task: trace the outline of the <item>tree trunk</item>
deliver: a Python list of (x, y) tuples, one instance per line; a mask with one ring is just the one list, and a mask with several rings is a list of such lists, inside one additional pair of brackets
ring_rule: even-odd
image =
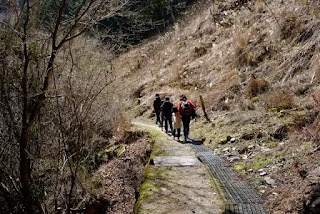
[(25, 126), (22, 131), (20, 141), (20, 174), (21, 184), (22, 190), (21, 188), (23, 199), (24, 205), (26, 210), (25, 210), (27, 214), (31, 214), (34, 213), (31, 199), (31, 194), (30, 188), (31, 186), (30, 161), (28, 157), (28, 129), (27, 131)]
[(27, 0), (26, 3), (27, 4), (26, 17), (23, 27), (23, 38), (22, 36), (23, 46), (24, 61), (23, 74), (21, 84), (23, 95), (23, 101), (22, 124), (21, 133), (19, 141), (20, 147), (20, 174), (21, 188), (23, 199), (23, 203), (25, 207), (25, 213), (30, 214), (34, 213), (32, 204), (30, 200), (31, 198), (30, 192), (31, 187), (30, 166), (30, 161), (28, 157), (29, 150), (28, 141), (29, 134), (28, 115), (28, 92), (27, 88), (28, 82), (28, 73), (29, 59), (27, 41), (27, 30), (29, 22), (29, 1)]

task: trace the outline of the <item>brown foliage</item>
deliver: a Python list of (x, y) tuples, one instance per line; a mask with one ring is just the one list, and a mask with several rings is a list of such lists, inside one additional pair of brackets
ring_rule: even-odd
[(130, 132), (129, 132), (131, 128), (131, 123), (129, 119), (127, 117), (122, 114), (117, 119), (114, 125), (114, 129), (113, 134), (114, 138), (119, 140), (120, 139), (126, 138), (127, 136)]
[(267, 94), (265, 100), (266, 108), (277, 108), (277, 110), (288, 109), (292, 108), (294, 104), (293, 94), (289, 90), (289, 89), (284, 87), (280, 87), (275, 89), (274, 90)]
[(234, 65), (237, 67), (239, 67), (250, 64), (252, 57), (250, 56), (248, 44), (249, 40), (249, 38), (247, 34), (241, 33), (243, 34), (239, 34), (239, 36), (234, 38), (235, 47), (234, 48), (234, 57), (235, 57), (234, 61)]
[(265, 12), (265, 2), (264, 4), (263, 0), (258, 0), (257, 2), (256, 0), (255, 6), (255, 10), (257, 13), (261, 13)]
[(251, 76), (249, 83), (247, 86), (246, 90), (246, 94), (250, 97), (253, 97), (259, 94), (261, 94), (267, 91), (270, 85), (266, 80), (260, 78), (256, 78), (253, 76)]
[(132, 213), (133, 211), (135, 201), (135, 197), (143, 180), (144, 171), (144, 167), (148, 160), (151, 150), (148, 142), (146, 139), (138, 140), (136, 138), (137, 133), (133, 132), (128, 132), (128, 135), (122, 140), (131, 142), (128, 144), (124, 145), (124, 152), (117, 158), (115, 158), (99, 169), (95, 176), (97, 180), (102, 182), (101, 194), (99, 196), (99, 200), (107, 201), (108, 207), (104, 207), (104, 211), (107, 213)]
[(207, 53), (207, 49), (205, 47), (201, 46), (199, 47), (195, 47), (194, 49), (194, 53), (195, 57), (200, 57), (206, 54)]
[(299, 10), (291, 10), (293, 11), (288, 10), (281, 13), (281, 18), (279, 19), (280, 37), (283, 40), (290, 40), (294, 42), (303, 42), (310, 38), (313, 34), (314, 32), (314, 28), (313, 24), (315, 23), (310, 22), (310, 19), (306, 16), (307, 10), (303, 10), (301, 9)]

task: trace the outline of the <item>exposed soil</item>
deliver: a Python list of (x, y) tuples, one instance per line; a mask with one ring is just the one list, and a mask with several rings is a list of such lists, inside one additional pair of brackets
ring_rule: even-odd
[[(115, 157), (106, 164), (102, 165), (95, 174), (96, 185), (101, 185), (103, 190), (93, 204), (87, 209), (87, 213), (110, 213), (114, 214), (133, 213), (137, 194), (142, 183), (146, 165), (150, 154), (151, 148), (149, 140), (145, 137), (140, 137), (142, 138), (129, 142), (121, 147), (122, 154)], [(135, 138), (129, 137), (133, 134), (128, 134), (127, 138), (133, 139)]]

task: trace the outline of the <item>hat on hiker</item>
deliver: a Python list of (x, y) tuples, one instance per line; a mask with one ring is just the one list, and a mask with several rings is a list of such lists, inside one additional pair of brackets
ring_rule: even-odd
[(181, 102), (183, 99), (187, 99), (187, 97), (186, 96), (182, 94), (180, 97)]
[(157, 92), (155, 95), (155, 97), (159, 97), (160, 96)]
[(165, 101), (169, 101), (170, 99), (169, 95), (168, 97), (167, 95), (165, 98)]

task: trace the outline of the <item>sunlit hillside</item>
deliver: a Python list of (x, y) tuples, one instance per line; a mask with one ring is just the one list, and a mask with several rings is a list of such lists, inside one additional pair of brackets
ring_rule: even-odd
[[(207, 145), (230, 161), (234, 168), (251, 182), (267, 200), (266, 204), (273, 213), (315, 213), (319, 206), (315, 195), (319, 195), (319, 179), (320, 171), (318, 103), (320, 74), (319, 61), (319, 38), (320, 32), (319, 11), (320, 5), (314, 1), (241, 1), (229, 0), (227, 1), (201, 1), (191, 7), (168, 31), (145, 42), (114, 60), (113, 64), (118, 76), (112, 87), (115, 94), (114, 99), (119, 100), (124, 111), (134, 118), (152, 118), (152, 103), (155, 93), (160, 93), (163, 99), (167, 94), (176, 105), (180, 95), (184, 94), (198, 106), (197, 112), (200, 116), (191, 126), (192, 135), (199, 138)], [(204, 98), (206, 111), (211, 121), (204, 119), (199, 98), (200, 94)]]

